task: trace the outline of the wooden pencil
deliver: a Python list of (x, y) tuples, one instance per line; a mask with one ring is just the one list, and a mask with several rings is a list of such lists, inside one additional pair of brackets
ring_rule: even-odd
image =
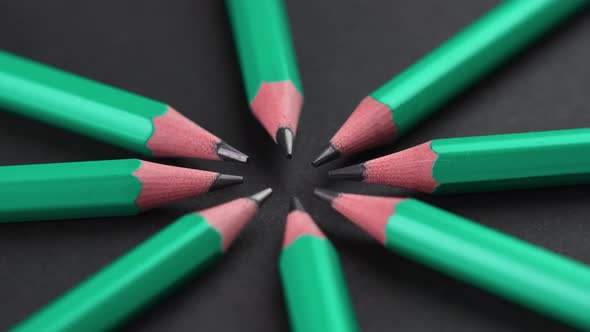
[(201, 194), (235, 184), (242, 183), (243, 177), (165, 165), (133, 159), (46, 164), (10, 166), (0, 166), (0, 222), (8, 222), (87, 218), (131, 215), (178, 200)]
[(373, 92), (362, 101), (330, 141), (328, 145), (311, 164), (315, 167), (336, 159), (343, 155), (349, 155), (378, 146), (391, 143), (399, 136), (403, 135), (449, 100), (468, 88), (478, 80), (535, 40), (541, 37), (545, 32), (588, 4), (589, 0), (506, 0), (382, 86)]
[(303, 99), (303, 92), (296, 61), (296, 57), (291, 37), (288, 18), (284, 0), (257, 0), (253, 1), (235, 0), (226, 0), (227, 6), (241, 66), (245, 88), (249, 104), (255, 116), (277, 144), (281, 147), (288, 158), (292, 157), (293, 141), (296, 134)]
[(279, 267), (292, 331), (299, 332), (312, 332), (337, 331), (341, 332), (358, 331), (358, 326), (336, 250), (317, 226), (297, 198), (292, 198), (291, 202), (290, 211), (287, 217), (283, 245), (279, 262)]
[(329, 176), (335, 179), (348, 179), (400, 187), (431, 193), (456, 193), (519, 189), (590, 183), (590, 128), (536, 132), (443, 139), (433, 140), (414, 147), (360, 164), (330, 171)]
[(575, 327), (585, 330), (590, 330), (590, 268), (582, 264), (488, 228), (414, 199), (380, 197), (339, 193), (316, 189), (316, 195), (327, 202), (337, 211), (391, 250), (427, 266), (538, 312), (560, 320)]
[(4, 52), (0, 50), (0, 107), (8, 111), (71, 131), (149, 156), (160, 157), (185, 157), (215, 160), (229, 160), (246, 162), (248, 157), (179, 113), (169, 105), (94, 81)]
[(201, 272), (226, 252), (242, 228), (256, 213), (258, 208), (271, 193), (272, 189), (267, 189), (250, 197), (238, 199), (201, 211), (185, 215), (74, 288), (13, 328), (12, 332), (104, 331), (110, 330), (155, 300), (172, 287), (189, 277)]

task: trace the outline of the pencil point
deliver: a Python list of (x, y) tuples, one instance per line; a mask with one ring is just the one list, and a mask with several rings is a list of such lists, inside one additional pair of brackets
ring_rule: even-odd
[(359, 181), (363, 181), (365, 177), (364, 173), (366, 169), (363, 164), (359, 164), (350, 166), (338, 169), (332, 170), (328, 172), (328, 177), (331, 179), (352, 180)]
[(297, 197), (291, 197), (289, 207), (289, 212), (296, 211), (296, 210), (300, 211), (305, 212), (305, 208)]
[[(326, 238), (309, 214), (306, 213), (298, 199), (294, 196), (291, 200), (291, 211), (287, 216), (283, 241), (283, 248), (286, 248), (303, 236), (310, 236), (322, 239)], [(294, 208), (292, 204), (298, 205), (300, 206)]]
[(216, 147), (216, 152), (220, 159), (227, 161), (233, 161), (244, 162), (244, 163), (248, 161), (249, 157), (241, 152), (223, 141), (220, 141)]
[(249, 197), (250, 199), (254, 200), (259, 207), (268, 199), (273, 192), (272, 188), (268, 188), (255, 194)]
[(243, 177), (241, 176), (232, 175), (224, 174), (219, 174), (210, 187), (210, 191), (221, 189), (230, 186), (243, 183)]
[(292, 158), (292, 153), (294, 136), (293, 133), (290, 128), (282, 127), (277, 130), (276, 136), (276, 140), (279, 145), (283, 150), (285, 153), (287, 158), (290, 159)]
[(320, 199), (330, 204), (331, 204), (334, 199), (339, 195), (339, 193), (325, 189), (319, 188), (314, 189), (314, 194)]
[(311, 162), (312, 167), (317, 167), (331, 161), (338, 159), (340, 155), (340, 152), (330, 143), (318, 156), (315, 160)]

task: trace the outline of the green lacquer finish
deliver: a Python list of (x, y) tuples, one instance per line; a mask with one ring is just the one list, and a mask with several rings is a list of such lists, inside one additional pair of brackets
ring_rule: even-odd
[(0, 166), (0, 222), (32, 221), (42, 220), (87, 218), (103, 216), (131, 215), (140, 212), (135, 202), (141, 191), (141, 182), (132, 174), (141, 166), (141, 161), (136, 159), (48, 164), (14, 166)]
[(280, 258), (279, 265), (292, 331), (302, 332), (349, 331), (358, 331), (356, 318), (350, 301), (346, 284), (336, 251), (327, 240), (305, 235), (295, 241), (282, 251)]
[(554, 317), (579, 328), (590, 330), (590, 269), (584, 265), (545, 250), (418, 201), (410, 199), (397, 205), (386, 227), (386, 243), (387, 247), (435, 269), (511, 300), (534, 310)]
[(151, 156), (151, 152), (145, 145), (153, 133), (152, 118), (166, 113), (168, 105), (63, 71), (0, 51), (0, 107), (12, 112), (88, 136)]
[(552, 131), (442, 139), (432, 141), (431, 148), (439, 156), (433, 167), (433, 177), (440, 184), (434, 192), (441, 193), (469, 192), (538, 187), (584, 183), (590, 183), (590, 128)]
[(221, 235), (205, 221), (203, 217), (194, 214), (184, 216), (151, 238), (141, 244), (81, 284), (53, 302), (30, 318), (13, 328), (12, 332), (66, 332), (87, 332), (108, 330), (116, 326), (187, 277), (195, 274), (222, 254)]
[(506, 0), (427, 55), (370, 95), (392, 109), (394, 119), (400, 135), (406, 132), (444, 103), (473, 84), (477, 80), (490, 71), (571, 14), (579, 10), (589, 2), (587, 0)]
[(284, 0), (226, 0), (230, 19), (240, 62), (247, 95), (249, 102), (253, 100), (263, 82), (274, 82), (290, 80), (302, 95), (303, 93), (290, 32), (288, 16), (286, 10)]

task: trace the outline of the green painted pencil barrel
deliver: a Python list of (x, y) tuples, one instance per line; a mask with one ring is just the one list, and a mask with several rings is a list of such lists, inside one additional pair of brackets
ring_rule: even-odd
[(457, 138), (433, 140), (430, 148), (439, 156), (434, 163), (432, 173), (434, 179), (441, 184), (435, 188), (435, 193), (445, 193), (475, 191), (485, 191), (516, 188), (527, 188), (590, 183), (590, 129), (579, 129), (563, 130)]
[(81, 332), (104, 331), (114, 327), (148, 304), (187, 276), (199, 272), (223, 253), (221, 235), (217, 230), (211, 227), (203, 217), (193, 214), (184, 216), (150, 239), (138, 246), (92, 277), (64, 295), (27, 320), (14, 327), (11, 332)]
[(457, 216), (412, 199), (408, 199), (396, 205), (394, 214), (390, 217), (385, 230), (387, 247), (454, 277), (495, 293), (537, 311), (559, 319), (581, 329), (590, 330), (590, 269), (581, 264), (469, 221)]
[(141, 167), (141, 161), (136, 159), (30, 165), (14, 166), (0, 166), (0, 222), (12, 221), (89, 218), (108, 215), (132, 215), (141, 211), (135, 203), (142, 189), (142, 183), (132, 174)]
[(399, 135), (404, 134), (418, 122), (430, 114), (433, 110), (471, 85), (478, 79), (492, 70), (569, 15), (581, 9), (588, 4), (589, 0), (506, 0), (423, 58), (371, 94), (373, 98), (391, 108)]
[(303, 93), (290, 32), (284, 0), (258, 0), (254, 1), (234, 0), (226, 0), (229, 14), (231, 21), (238, 52), (248, 100), (250, 102), (254, 99), (262, 83), (269, 82), (291, 81), (300, 93)]
[(153, 155), (146, 145), (154, 131), (152, 119), (167, 112), (168, 106), (160, 102), (128, 92), (4, 52), (0, 51), (0, 107), (17, 114), (38, 120), (147, 155)]
[(327, 240), (311, 236), (302, 236), (282, 251), (279, 264), (292, 329), (299, 332), (350, 331), (358, 331), (357, 323), (348, 294), (347, 288), (335, 249)]

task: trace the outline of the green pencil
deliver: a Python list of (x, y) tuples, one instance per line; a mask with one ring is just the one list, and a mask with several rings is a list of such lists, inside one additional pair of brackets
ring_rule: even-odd
[(147, 305), (187, 277), (199, 273), (220, 257), (229, 247), (245, 224), (256, 214), (258, 207), (272, 193), (272, 189), (267, 189), (248, 198), (242, 198), (198, 212), (185, 215), (149, 239), (145, 241), (88, 279), (13, 328), (11, 332), (80, 332), (105, 331), (113, 328)]
[(346, 284), (335, 249), (305, 211), (298, 199), (292, 198), (290, 212), (287, 218), (283, 247), (280, 257), (279, 266), (287, 306), (291, 323), (292, 331), (303, 332), (320, 332), (329, 331), (350, 332), (359, 330), (355, 315), (350, 301)]
[(505, 61), (542, 36), (550, 29), (574, 13), (583, 9), (590, 2), (587, 0), (506, 0), (438, 47), (365, 98), (332, 138), (326, 149), (311, 163), (314, 167), (338, 158), (342, 155), (349, 155), (375, 147), (393, 142), (395, 138), (406, 133), (449, 100), (465, 90)]
[(485, 227), (445, 211), (413, 199), (394, 198), (335, 193), (325, 190), (316, 189), (315, 194), (329, 203), (336, 210), (391, 250), (430, 267), (519, 304), (584, 330), (590, 330), (590, 268), (577, 262)]
[(291, 159), (293, 141), (297, 128), (303, 100), (303, 93), (291, 37), (285, 4), (283, 0), (226, 0), (228, 10), (241, 66), (244, 83), (249, 104), (255, 116), (268, 132), (276, 143), (280, 145), (285, 152), (287, 157)]
[(590, 129), (569, 129), (552, 131), (442, 139), (433, 140), (411, 148), (357, 165), (347, 167), (329, 172), (331, 178), (359, 180), (366, 182), (396, 186), (432, 193), (454, 193), (517, 189), (586, 183), (590, 183)]
[(162, 157), (187, 157), (217, 160), (231, 160), (246, 162), (248, 157), (182, 115), (166, 104), (100, 83), (4, 52), (0, 51), (0, 107), (8, 111), (37, 120), (149, 156)]
[(181, 199), (202, 194), (206, 192), (242, 182), (242, 177), (192, 169), (170, 166), (133, 159), (117, 160), (46, 164), (11, 166), (0, 166), (0, 222), (32, 221), (62, 219), (72, 219), (131, 215)]

